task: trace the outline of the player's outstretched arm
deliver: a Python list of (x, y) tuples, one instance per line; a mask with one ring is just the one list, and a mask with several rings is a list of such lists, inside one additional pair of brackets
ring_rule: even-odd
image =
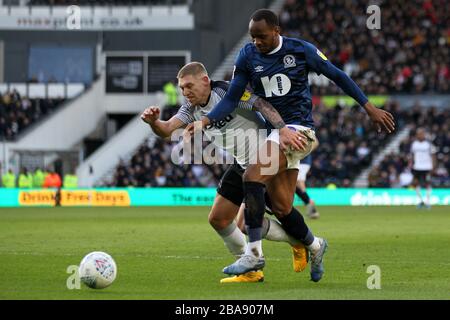
[(155, 134), (163, 138), (167, 138), (171, 135), (173, 131), (184, 126), (185, 125), (181, 120), (174, 116), (169, 119), (170, 120), (164, 121), (159, 119), (160, 115), (160, 108), (156, 106), (151, 106), (144, 110), (144, 111), (141, 115), (141, 119), (145, 122), (149, 124)]
[(330, 66), (325, 74), (329, 78), (335, 82), (343, 91), (354, 99), (362, 106), (369, 116), (379, 132), (383, 129), (390, 133), (394, 131), (395, 127), (394, 118), (392, 114), (384, 110), (378, 108), (368, 101), (367, 97), (363, 93), (353, 80), (341, 70), (337, 68), (330, 63)]
[(384, 110), (377, 108), (372, 104), (353, 80), (341, 70), (334, 66), (326, 57), (326, 56), (310, 43), (305, 42), (305, 51), (307, 63), (311, 68), (313, 70), (319, 74), (323, 74), (328, 78), (333, 81), (348, 95), (360, 104), (365, 110), (377, 128), (379, 133), (383, 129), (390, 133), (395, 130), (394, 118), (392, 114)]

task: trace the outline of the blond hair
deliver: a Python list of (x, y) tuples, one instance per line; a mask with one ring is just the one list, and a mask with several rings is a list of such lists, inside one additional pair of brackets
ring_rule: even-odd
[(177, 79), (182, 78), (187, 75), (196, 75), (203, 74), (207, 76), (208, 76), (208, 73), (205, 67), (202, 63), (198, 62), (192, 62), (183, 66), (179, 71), (177, 75)]

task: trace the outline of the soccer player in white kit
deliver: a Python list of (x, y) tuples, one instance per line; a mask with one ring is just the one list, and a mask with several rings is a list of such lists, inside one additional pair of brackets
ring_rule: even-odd
[[(238, 109), (219, 122), (213, 123), (204, 129), (204, 133), (218, 146), (233, 156), (236, 162), (225, 172), (218, 186), (215, 200), (209, 216), (209, 222), (223, 240), (225, 245), (237, 259), (245, 252), (246, 244), (245, 236), (237, 226), (235, 219), (243, 200), (243, 188), (242, 175), (249, 161), (248, 156), (257, 154), (259, 146), (255, 143), (248, 143), (247, 146), (236, 145), (235, 141), (245, 144), (245, 139), (237, 139), (236, 135), (252, 130), (265, 132), (265, 125), (263, 119), (254, 110), (261, 112), (270, 123), (283, 122), (278, 113), (271, 105), (261, 98), (247, 92), (242, 96)], [(142, 120), (149, 124), (157, 135), (168, 138), (174, 131), (198, 120), (215, 106), (224, 96), (228, 88), (228, 83), (221, 81), (211, 81), (204, 66), (197, 62), (192, 62), (181, 68), (178, 74), (179, 85), (188, 102), (180, 107), (179, 112), (167, 121), (159, 121), (160, 109), (155, 106), (147, 108), (141, 115)], [(306, 249), (300, 241), (288, 235), (277, 221), (265, 218), (265, 238), (269, 240), (289, 242), (292, 246), (294, 272), (303, 271), (307, 264), (308, 257)], [(222, 279), (221, 283), (232, 282), (259, 282), (264, 280), (263, 271), (251, 271), (244, 274)], [(285, 143), (289, 144), (293, 140), (298, 144), (298, 135), (288, 128), (287, 135), (283, 137)]]
[(305, 158), (300, 161), (298, 177), (297, 178), (296, 193), (299, 198), (303, 201), (307, 208), (307, 214), (309, 218), (314, 219), (318, 219), (320, 215), (315, 206), (315, 203), (310, 197), (306, 191), (306, 183), (307, 175), (311, 167), (312, 162), (312, 158), (311, 154)]
[[(432, 189), (430, 175), (435, 163), (435, 148), (430, 141), (426, 141), (426, 134), (424, 128), (418, 128), (416, 132), (416, 138), (411, 145), (411, 152), (413, 160), (413, 177), (414, 175), (413, 186), (415, 187), (417, 195), (419, 199), (418, 208), (431, 208), (431, 204), (430, 200)], [(421, 187), (426, 187), (426, 197), (425, 202), (422, 196)]]

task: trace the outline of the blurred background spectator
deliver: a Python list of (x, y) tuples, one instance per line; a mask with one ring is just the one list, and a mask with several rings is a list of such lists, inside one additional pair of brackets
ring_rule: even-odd
[(59, 174), (53, 169), (47, 169), (48, 173), (45, 178), (43, 186), (45, 188), (61, 188), (62, 184), (61, 178)]
[(78, 186), (78, 178), (75, 174), (71, 173), (68, 173), (64, 175), (63, 182), (63, 187), (66, 188), (77, 188)]
[(8, 170), (8, 172), (2, 175), (2, 183), (3, 187), (8, 188), (15, 188), (16, 186), (16, 175), (14, 174), (12, 170)]
[(34, 172), (33, 177), (33, 187), (36, 188), (42, 188), (46, 177), (48, 173), (43, 171), (39, 168)]
[(166, 97), (166, 107), (177, 107), (178, 105), (178, 89), (174, 82), (171, 81), (166, 83), (163, 87), (163, 92), (165, 93)]
[(18, 187), (21, 188), (32, 188), (33, 186), (33, 176), (31, 173), (30, 174), (26, 168), (22, 168), (18, 180)]

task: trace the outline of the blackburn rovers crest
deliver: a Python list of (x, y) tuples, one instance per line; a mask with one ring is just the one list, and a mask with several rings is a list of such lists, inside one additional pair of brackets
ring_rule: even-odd
[(286, 57), (285, 55), (283, 59), (284, 65), (284, 67), (287, 68), (296, 66), (295, 59), (296, 58), (292, 55), (286, 55)]

